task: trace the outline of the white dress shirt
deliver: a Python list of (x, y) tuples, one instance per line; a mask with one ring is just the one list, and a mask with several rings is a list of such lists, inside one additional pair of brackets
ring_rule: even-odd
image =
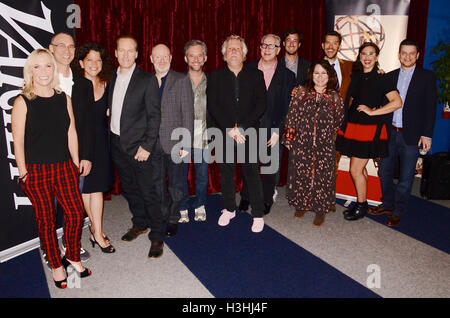
[(133, 73), (135, 69), (136, 65), (135, 63), (132, 68), (125, 74), (120, 74), (120, 66), (117, 70), (117, 77), (115, 82), (112, 100), (111, 111), (111, 124), (110, 122), (111, 132), (120, 136), (120, 122), (123, 105), (124, 100), (127, 89)]
[(334, 68), (336, 72), (339, 84), (339, 87), (341, 87), (342, 83), (342, 73), (340, 67), (339, 59), (335, 58), (337, 59), (333, 62), (329, 62)]
[(72, 86), (74, 85), (73, 78), (73, 74), (70, 68), (69, 70), (70, 74), (69, 77), (64, 77), (63, 74), (59, 73), (58, 72), (59, 80), (59, 86), (62, 91), (67, 95), (71, 97), (72, 91)]

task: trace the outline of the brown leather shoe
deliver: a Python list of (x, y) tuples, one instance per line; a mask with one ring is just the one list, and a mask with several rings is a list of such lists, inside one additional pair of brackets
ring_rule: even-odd
[(325, 214), (317, 214), (317, 212), (313, 221), (313, 226), (318, 228), (322, 226), (325, 220)]
[(369, 208), (368, 213), (372, 215), (380, 215), (387, 214), (391, 215), (392, 214), (392, 210), (385, 209), (383, 206), (379, 206), (375, 208)]
[(386, 224), (391, 227), (394, 227), (399, 225), (400, 221), (400, 217), (394, 214), (392, 214), (388, 219)]
[(164, 242), (154, 242), (152, 241), (150, 249), (148, 256), (151, 259), (155, 259), (161, 257), (163, 253)]
[(294, 218), (300, 219), (304, 217), (304, 215), (309, 211), (305, 210), (296, 210), (294, 214)]
[(148, 229), (140, 230), (136, 228), (132, 227), (134, 228), (129, 229), (127, 233), (126, 233), (122, 236), (121, 240), (125, 241), (130, 242), (134, 240), (141, 234), (147, 233)]

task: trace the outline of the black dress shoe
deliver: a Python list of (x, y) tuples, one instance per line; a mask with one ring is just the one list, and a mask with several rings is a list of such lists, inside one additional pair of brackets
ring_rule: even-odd
[(122, 236), (121, 240), (125, 241), (130, 242), (134, 240), (141, 234), (147, 233), (148, 229), (140, 230), (136, 228), (132, 227), (134, 228), (129, 229), (127, 233), (126, 233)]
[(357, 220), (364, 217), (368, 212), (368, 205), (367, 201), (363, 202), (364, 203), (357, 202), (354, 208), (355, 209), (350, 210), (349, 213), (343, 215), (345, 219), (350, 221)]
[(176, 235), (177, 235), (178, 229), (178, 223), (172, 224), (173, 223), (168, 223), (165, 234), (167, 238), (168, 237), (172, 237)]
[(164, 243), (162, 242), (153, 242), (152, 241), (148, 257), (152, 259), (158, 258), (162, 256), (163, 252)]
[(265, 215), (269, 214), (271, 210), (272, 204), (270, 204), (264, 203), (265, 208), (264, 211), (264, 215)]
[(249, 207), (249, 201), (245, 200), (246, 199), (241, 199), (238, 209), (239, 211), (244, 212), (248, 211)]

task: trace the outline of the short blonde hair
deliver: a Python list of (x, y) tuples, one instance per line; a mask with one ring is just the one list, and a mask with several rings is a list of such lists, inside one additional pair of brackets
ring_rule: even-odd
[(246, 45), (245, 40), (241, 37), (237, 35), (231, 35), (226, 38), (222, 45), (221, 51), (223, 56), (224, 61), (226, 62), (225, 56), (226, 52), (226, 48), (229, 41), (232, 40), (238, 40), (241, 42), (242, 52), (243, 50), (244, 59), (245, 61), (248, 51), (248, 49)]
[(52, 53), (47, 49), (36, 49), (29, 55), (26, 61), (23, 69), (24, 87), (21, 93), (26, 96), (30, 100), (34, 99), (36, 96), (33, 91), (34, 89), (32, 73), (32, 68), (35, 63), (38, 56), (42, 54), (46, 54), (50, 56), (52, 63), (54, 67), (53, 80), (51, 84), (52, 88), (56, 90), (58, 94), (61, 93), (61, 89), (59, 87), (59, 80), (56, 61), (55, 60)]

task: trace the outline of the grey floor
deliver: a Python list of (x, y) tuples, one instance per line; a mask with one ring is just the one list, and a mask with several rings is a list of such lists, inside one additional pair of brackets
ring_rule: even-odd
[[(289, 207), (285, 198), (284, 188), (278, 188), (279, 195), (271, 213), (265, 217), (265, 223), (278, 232), (356, 281), (366, 286), (369, 275), (368, 268), (372, 263), (380, 267), (380, 288), (372, 288), (374, 292), (383, 297), (450, 297), (450, 258), (448, 254), (374, 221), (368, 218), (355, 222), (347, 222), (342, 218), (343, 207), (337, 205), (337, 211), (327, 215), (325, 224), (320, 228), (312, 228), (313, 213), (309, 213), (301, 220), (293, 220), (293, 209)], [(98, 247), (93, 249), (88, 240), (89, 232), (87, 228), (83, 232), (82, 244), (91, 254), (91, 259), (84, 264), (92, 270), (93, 275), (78, 282), (68, 282), (73, 288), (59, 290), (53, 285), (50, 271), (45, 270), (51, 295), (55, 298), (80, 297), (119, 297), (204, 298), (214, 297), (166, 245), (162, 259), (148, 260), (149, 241), (145, 234), (130, 243), (122, 242), (120, 238), (130, 226), (130, 215), (125, 199), (121, 196), (113, 196), (112, 201), (105, 201), (104, 228), (117, 250), (115, 254), (103, 254)], [(450, 201), (432, 201), (450, 208)], [(413, 193), (417, 195), (419, 180), (415, 180)]]

